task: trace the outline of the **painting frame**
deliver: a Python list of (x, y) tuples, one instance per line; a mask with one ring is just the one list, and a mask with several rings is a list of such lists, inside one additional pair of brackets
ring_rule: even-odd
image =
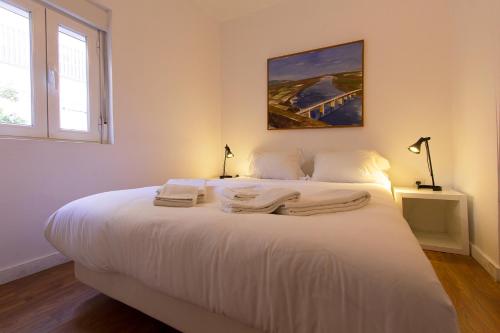
[[(267, 59), (267, 105), (266, 109), (267, 117), (267, 130), (286, 130), (309, 129), (321, 129), (344, 128), (351, 128), (364, 127), (365, 121), (365, 106), (364, 91), (365, 69), (365, 43), (364, 39), (363, 39), (337, 44), (318, 48), (274, 57)], [(361, 82), (361, 94), (360, 98), (361, 108), (361, 115), (358, 123), (354, 124), (341, 124), (318, 126), (288, 127), (275, 127), (271, 126), (270, 117), (271, 117), (270, 92), (270, 66), (271, 62), (282, 59), (311, 53), (310, 54), (350, 45), (352, 44), (360, 44), (361, 46), (360, 62)]]

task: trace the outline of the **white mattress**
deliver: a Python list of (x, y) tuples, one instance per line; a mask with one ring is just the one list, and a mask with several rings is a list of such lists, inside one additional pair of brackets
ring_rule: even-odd
[[(300, 332), (398, 332), (417, 333), (458, 332), (455, 310), (387, 189), (377, 184), (339, 184), (305, 181), (267, 181), (247, 179), (211, 180), (207, 203), (191, 208), (154, 207), (152, 201), (157, 187), (152, 187), (102, 193), (71, 202), (54, 213), (47, 224), (46, 237), (61, 252), (91, 270), (103, 272), (116, 272), (132, 277), (157, 290), (264, 331), (289, 333)], [(304, 217), (256, 214), (241, 215), (221, 212), (213, 193), (215, 187), (235, 182), (294, 188), (305, 194), (329, 188), (356, 188), (368, 190), (373, 196), (368, 206), (355, 211)]]

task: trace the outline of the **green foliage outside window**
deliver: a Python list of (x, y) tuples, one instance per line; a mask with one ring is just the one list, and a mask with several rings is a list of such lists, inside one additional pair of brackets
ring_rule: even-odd
[[(27, 121), (15, 114), (6, 112), (0, 107), (0, 123), (13, 124), (21, 125), (26, 124)], [(18, 102), (18, 93), (16, 90), (9, 88), (0, 88), (0, 99), (5, 99), (11, 102)]]

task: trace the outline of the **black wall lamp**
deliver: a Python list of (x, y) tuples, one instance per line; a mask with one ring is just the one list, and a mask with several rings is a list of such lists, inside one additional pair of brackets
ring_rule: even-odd
[(226, 166), (226, 162), (227, 158), (231, 158), (235, 156), (234, 155), (231, 150), (229, 146), (226, 143), (225, 148), (225, 155), (224, 159), (223, 172), (222, 176), (220, 176), (220, 179), (228, 178), (232, 178), (232, 176), (226, 175), (226, 170), (225, 172)]
[(426, 188), (431, 189), (434, 191), (441, 191), (443, 187), (435, 185), (433, 170), (430, 151), (428, 142), (432, 138), (428, 137), (421, 137), (417, 142), (412, 145), (408, 147), (409, 151), (416, 154), (420, 154), (421, 148), (422, 143), (425, 143), (427, 158), (428, 167), (431, 177), (432, 181), (432, 185), (424, 185), (420, 183), (422, 182), (417, 181), (416, 184), (417, 184), (417, 188)]

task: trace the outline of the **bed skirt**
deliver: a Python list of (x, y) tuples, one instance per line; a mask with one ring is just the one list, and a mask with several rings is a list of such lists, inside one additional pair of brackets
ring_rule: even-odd
[(88, 269), (84, 266), (75, 262), (75, 275), (78, 280), (110, 297), (128, 305), (184, 333), (262, 333), (262, 331), (247, 326), (225, 316), (211, 312), (201, 307), (169, 296), (159, 291), (149, 288), (137, 280), (121, 274), (97, 272)]

